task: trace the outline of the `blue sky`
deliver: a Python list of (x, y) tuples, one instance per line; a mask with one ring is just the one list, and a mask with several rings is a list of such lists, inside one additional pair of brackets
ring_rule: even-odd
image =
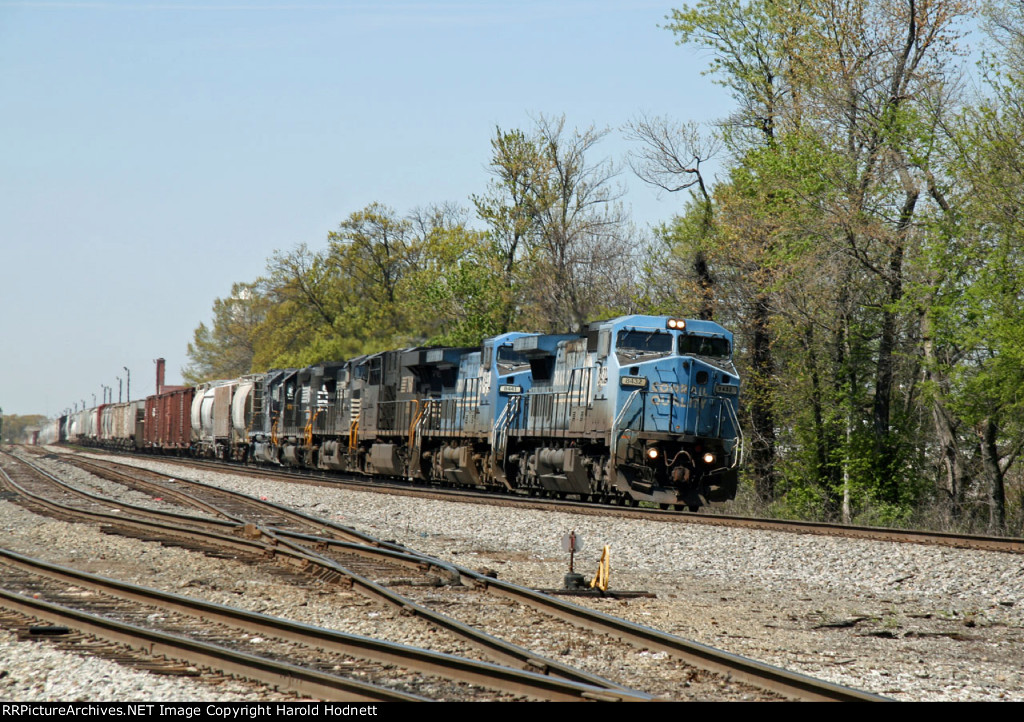
[[(132, 371), (132, 398), (153, 392), (154, 358), (167, 358), (170, 383), (178, 383), (193, 330), (233, 282), (255, 280), (273, 250), (325, 244), (327, 233), (351, 213), (376, 200), (400, 211), (447, 201), (463, 203), (486, 188), (489, 142), (496, 126), (529, 128), (537, 115), (566, 116), (568, 126), (613, 128), (598, 150), (621, 161), (627, 146), (617, 129), (640, 112), (703, 123), (728, 113), (729, 95), (701, 74), (708, 58), (675, 44), (673, 34), (658, 27), (674, 4), (645, 2), (219, 2), (0, 2), (0, 339), (0, 405), (6, 413), (55, 415), (77, 402), (102, 398), (101, 383), (115, 388), (125, 366)], [(640, 227), (667, 220), (684, 199), (663, 197), (624, 173), (628, 202)]]

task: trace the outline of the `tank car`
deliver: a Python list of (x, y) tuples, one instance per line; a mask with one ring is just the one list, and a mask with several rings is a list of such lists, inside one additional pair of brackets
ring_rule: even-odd
[(238, 379), (209, 382), (196, 387), (190, 410), (191, 437), (194, 451), (197, 455), (227, 459), (243, 459), (247, 454), (251, 415), (253, 377), (248, 376)]

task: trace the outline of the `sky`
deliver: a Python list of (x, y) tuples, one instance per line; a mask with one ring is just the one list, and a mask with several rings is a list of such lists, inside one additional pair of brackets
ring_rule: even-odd
[[(214, 1), (0, 2), (0, 406), (5, 414), (59, 414), (76, 404), (92, 406), (130, 374), (132, 399), (154, 393), (155, 358), (167, 359), (167, 383), (180, 383), (188, 345), (199, 322), (210, 322), (213, 299), (229, 295), (233, 282), (256, 280), (274, 250), (326, 246), (327, 234), (352, 213), (375, 201), (404, 212), (444, 201), (464, 204), (487, 188), (490, 141), (497, 127), (530, 129), (536, 117), (565, 115), (567, 127), (612, 129), (593, 157), (623, 160), (629, 146), (619, 129), (641, 113), (706, 123), (729, 114), (729, 93), (703, 75), (708, 56), (680, 46), (662, 25), (674, 3), (591, 0), (462, 2), (360, 2)], [(665, 221), (682, 207), (683, 197), (659, 194), (625, 171), (620, 178), (635, 222), (642, 228)]]

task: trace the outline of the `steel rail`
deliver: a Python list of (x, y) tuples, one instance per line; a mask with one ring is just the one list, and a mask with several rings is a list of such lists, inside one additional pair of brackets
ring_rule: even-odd
[(580, 607), (552, 596), (508, 582), (490, 578), (463, 567), (458, 567), (464, 581), (496, 594), (520, 601), (528, 598), (534, 606), (545, 608), (552, 615), (579, 626), (609, 634), (635, 646), (663, 652), (694, 666), (726, 675), (759, 688), (777, 693), (790, 698), (811, 701), (887, 701), (886, 697), (832, 683), (763, 663), (596, 611)]
[[(466, 568), (411, 551), (397, 544), (375, 540), (377, 548), (371, 553), (388, 555), (390, 550), (405, 555), (412, 560), (419, 559), (441, 569), (452, 570), (460, 576), (465, 584), (526, 604), (572, 624), (600, 633), (608, 634), (634, 646), (662, 651), (693, 666), (727, 675), (756, 687), (798, 699), (817, 701), (883, 701), (884, 697), (831, 683), (762, 663), (575, 605), (560, 599), (513, 584), (487, 577)], [(275, 531), (279, 536), (291, 538), (314, 547), (350, 548), (350, 543), (323, 537), (318, 538), (292, 532)], [(354, 583), (362, 585), (367, 593), (393, 598), (400, 596), (355, 574)], [(329, 520), (319, 520), (324, 528), (342, 530), (348, 529)], [(540, 665), (542, 660), (532, 659), (529, 664)], [(547, 672), (559, 674), (559, 670), (541, 668)]]
[[(596, 632), (608, 634), (634, 646), (662, 651), (691, 665), (732, 677), (748, 684), (792, 698), (816, 701), (882, 701), (886, 698), (786, 670), (720, 650), (576, 605), (548, 595), (507, 582), (494, 579), (455, 564), (447, 564), (429, 556), (410, 551), (396, 544), (374, 540), (380, 549), (388, 548), (417, 556), (438, 566), (455, 569), (465, 584), (526, 604), (565, 621)], [(319, 520), (321, 525), (332, 530), (348, 529), (329, 520)], [(325, 538), (320, 540), (305, 539), (312, 544), (333, 545), (336, 541)], [(370, 593), (394, 594), (368, 582), (376, 588), (366, 587)]]
[(909, 543), (1008, 553), (1024, 554), (1024, 538), (952, 533), (944, 532), (850, 525), (808, 521), (764, 519), (721, 514), (705, 515), (683, 513), (671, 521), (763, 530), (799, 534), (808, 534), (900, 543)]
[(151, 656), (162, 656), (204, 666), (229, 675), (235, 675), (267, 684), (282, 690), (322, 699), (371, 702), (394, 701), (431, 701), (427, 698), (327, 674), (278, 661), (274, 661), (193, 639), (147, 629), (32, 598), (25, 597), (0, 588), (0, 606), (51, 623), (72, 626), (81, 632), (115, 643), (142, 650)]
[[(0, 467), (0, 479), (31, 503), (57, 514), (79, 516), (94, 521), (107, 528), (126, 528), (137, 533), (156, 535), (183, 545), (195, 544), (199, 537), (221, 547), (226, 547), (236, 552), (259, 558), (276, 557), (294, 566), (307, 567), (311, 559), (302, 551), (297, 552), (286, 545), (280, 545), (276, 537), (268, 536), (269, 542), (245, 538), (246, 528), (240, 524), (153, 510), (144, 510), (146, 518), (132, 519), (120, 513), (102, 512), (65, 505), (31, 491), (10, 477), (6, 470)], [(224, 530), (204, 529), (203, 525), (189, 526), (175, 525), (174, 521), (183, 517), (190, 522), (211, 522), (222, 525)], [(107, 499), (108, 503), (116, 504), (118, 508), (135, 512), (139, 507)], [(34, 470), (49, 476), (46, 472), (22, 461)], [(161, 521), (160, 515), (167, 517), (170, 521)], [(53, 483), (63, 484), (53, 477)]]
[[(485, 633), (450, 616), (425, 607), (349, 569), (303, 545), (278, 535), (272, 530), (260, 529), (260, 535), (270, 540), (265, 541), (225, 535), (188, 528), (176, 528), (157, 521), (133, 520), (111, 514), (75, 509), (70, 512), (106, 522), (110, 526), (124, 526), (151, 533), (166, 534), (176, 538), (184, 537), (194, 544), (199, 533), (212, 543), (223, 545), (259, 557), (273, 557), (315, 575), (345, 577), (355, 589), (367, 596), (421, 618), (439, 628), (447, 630), (485, 653), (500, 664), (517, 665), (523, 669), (543, 672), (569, 681), (618, 692), (628, 692), (627, 688), (615, 682), (537, 654), (530, 650)], [(393, 558), (407, 566), (422, 566), (427, 564), (456, 573), (452, 566), (392, 544), (375, 540), (379, 542), (376, 549), (370, 547), (359, 551), (379, 558), (383, 555)], [(0, 467), (0, 476), (21, 493), (62, 514), (69, 513), (67, 509), (45, 498), (32, 494), (16, 483)], [(311, 541), (318, 544), (346, 543), (338, 540), (312, 536)], [(358, 550), (358, 546), (347, 543), (347, 549)], [(34, 470), (34, 465), (18, 460)], [(236, 529), (241, 532), (245, 527), (238, 525)]]
[[(224, 495), (236, 497), (269, 509), (294, 522), (314, 528), (323, 528), (325, 520), (267, 500), (259, 499), (253, 496), (196, 480), (168, 476), (176, 482), (190, 485)], [(148, 485), (152, 488), (167, 489), (178, 499), (194, 505), (200, 505), (206, 509), (223, 515), (227, 518), (241, 521), (236, 515), (215, 505), (200, 499), (194, 495), (177, 489), (173, 489), (160, 482), (149, 482), (133, 477), (132, 482)], [(380, 545), (381, 541), (372, 536), (341, 525), (335, 525), (331, 528), (338, 534), (340, 538), (369, 546)], [(86, 461), (76, 459), (73, 463), (82, 467), (100, 468)], [(116, 475), (121, 473), (105, 468), (106, 473)], [(141, 469), (149, 473), (167, 476), (147, 469)]]
[(115, 596), (119, 598), (218, 623), (249, 632), (385, 664), (391, 664), (429, 675), (453, 679), (509, 693), (556, 701), (602, 700), (609, 701), (649, 701), (651, 696), (641, 692), (620, 689), (614, 690), (552, 677), (526, 670), (522, 670), (319, 627), (161, 591), (60, 566), (0, 549), (0, 562), (70, 584)]
[[(220, 519), (196, 516), (179, 512), (164, 510), (157, 510), (124, 502), (87, 491), (60, 479), (33, 463), (10, 455), (12, 460), (29, 468), (41, 475), (46, 477), (61, 488), (64, 492), (88, 501), (106, 506), (113, 506), (130, 510), (140, 517), (156, 521), (177, 521), (207, 527), (214, 527), (213, 531), (234, 529), (239, 525), (235, 521), (228, 519)], [(55, 502), (37, 494), (16, 482), (5, 472), (5, 476), (9, 483), (18, 487), (20, 491), (35, 500)], [(101, 514), (103, 513), (77, 507), (82, 513)], [(7, 452), (0, 452), (5, 456)], [(208, 508), (203, 510), (212, 511)]]
[(393, 483), (385, 480), (367, 481), (360, 477), (347, 478), (339, 474), (330, 476), (303, 473), (302, 470), (272, 469), (235, 463), (223, 463), (133, 455), (138, 458), (218, 470), (222, 473), (243, 473), (263, 476), (277, 480), (338, 487), (344, 485), (376, 493), (384, 492), (424, 498), (493, 505), (505, 505), (529, 508), (554, 509), (568, 513), (615, 516), (673, 523), (683, 523), (738, 527), (786, 533), (821, 535), (898, 543), (945, 546), (953, 548), (1024, 554), (1024, 538), (850, 525), (835, 523), (771, 519), (712, 513), (678, 512), (646, 508), (633, 508), (577, 501), (547, 499), (489, 492), (478, 489), (444, 489)]
[[(456, 564), (447, 564), (431, 557), (409, 552), (415, 557), (425, 558), (435, 565), (443, 564), (457, 572), (465, 584), (518, 602), (580, 627), (611, 636), (636, 647), (662, 651), (692, 666), (725, 675), (759, 688), (791, 698), (812, 701), (887, 701), (885, 697), (821, 680), (753, 660), (593, 610), (576, 605), (556, 597), (508, 582), (492, 578)], [(306, 539), (312, 543), (329, 546), (346, 546), (345, 541)], [(301, 539), (302, 535), (289, 535)]]

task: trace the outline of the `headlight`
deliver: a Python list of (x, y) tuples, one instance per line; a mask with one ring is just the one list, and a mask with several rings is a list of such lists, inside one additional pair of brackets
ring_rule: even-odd
[(658, 447), (649, 447), (646, 452), (647, 456), (650, 460), (654, 460), (658, 458), (659, 452)]
[(685, 329), (686, 323), (684, 319), (668, 319), (666, 324), (668, 329), (681, 330)]
[(702, 456), (704, 463), (709, 465), (715, 463), (715, 455), (711, 453), (706, 453)]

